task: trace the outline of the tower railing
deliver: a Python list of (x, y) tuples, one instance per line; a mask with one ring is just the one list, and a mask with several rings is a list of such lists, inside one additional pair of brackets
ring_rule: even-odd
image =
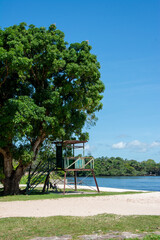
[(67, 157), (65, 158), (64, 159), (64, 169), (86, 169), (86, 168), (90, 169), (94, 169), (94, 158), (92, 157)]

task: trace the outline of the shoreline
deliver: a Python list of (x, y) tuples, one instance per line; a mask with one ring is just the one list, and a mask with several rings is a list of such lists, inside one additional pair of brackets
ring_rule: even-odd
[[(160, 191), (151, 191), (147, 190), (149, 191), (141, 190), (125, 189), (118, 188), (104, 187), (99, 187), (100, 192), (145, 192), (143, 193), (148, 192), (160, 192)], [(92, 190), (97, 191), (97, 188), (94, 186), (78, 185), (77, 184), (77, 189)], [(74, 185), (72, 185), (66, 184), (66, 188), (70, 188), (73, 189), (74, 187)], [(63, 189), (64, 185), (62, 184), (57, 184), (57, 186), (58, 188)], [(20, 187), (26, 187), (26, 184), (20, 184)], [(38, 186), (37, 184), (37, 187), (41, 187), (45, 186), (43, 184), (39, 184)], [(4, 185), (0, 184), (0, 189), (4, 187), (2, 186)]]
[[(152, 191), (137, 190), (123, 189), (117, 188), (103, 187), (99, 187), (100, 192), (150, 192)], [(92, 190), (97, 191), (97, 188), (94, 186), (89, 186), (77, 185), (77, 189)], [(58, 187), (63, 189), (63, 185), (61, 184), (57, 184), (57, 188)], [(74, 185), (70, 185), (66, 184), (66, 189), (68, 185), (69, 188), (74, 188)]]
[[(145, 192), (143, 193), (148, 192), (153, 192), (151, 191), (140, 190), (126, 189), (114, 188), (108, 187), (99, 187), (100, 192)], [(92, 190), (97, 191), (97, 188), (94, 186), (78, 185), (77, 184), (77, 189)], [(74, 185), (72, 185), (66, 184), (66, 188), (68, 189), (69, 188), (73, 189), (74, 187)], [(63, 189), (64, 185), (62, 184), (57, 184), (57, 187), (61, 189)], [(26, 187), (26, 184), (20, 184), (20, 187)], [(37, 187), (41, 187), (45, 186), (43, 184), (39, 184), (38, 186), (37, 184)], [(3, 188), (3, 186), (4, 185), (0, 184), (0, 188)], [(155, 192), (160, 192), (160, 191), (152, 191)]]

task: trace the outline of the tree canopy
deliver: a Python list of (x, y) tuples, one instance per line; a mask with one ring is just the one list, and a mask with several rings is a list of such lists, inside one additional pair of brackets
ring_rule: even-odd
[(96, 176), (135, 176), (154, 175), (160, 175), (160, 163), (156, 163), (154, 160), (150, 159), (149, 159), (146, 161), (139, 162), (135, 160), (129, 160), (118, 157), (114, 158), (116, 157), (107, 158), (109, 157), (101, 157), (95, 159), (95, 172)]
[[(80, 139), (84, 139), (88, 137), (88, 133), (83, 133), (83, 128), (86, 122), (93, 123), (96, 119), (95, 112), (103, 108), (101, 102), (104, 85), (100, 79), (100, 65), (95, 55), (91, 53), (91, 47), (86, 40), (85, 42), (68, 44), (64, 39), (64, 33), (56, 28), (57, 27), (53, 24), (47, 29), (43, 27), (37, 27), (33, 25), (28, 26), (24, 23), (12, 26), (0, 31), (0, 152), (3, 156), (4, 162), (4, 179), (2, 179), (6, 193), (15, 193), (16, 190), (11, 191), (8, 185), (15, 178), (23, 174), (26, 167), (29, 163), (35, 159), (38, 152), (44, 141), (49, 138), (56, 139), (67, 139), (74, 136)], [(13, 159), (17, 159), (18, 163), (16, 168), (13, 167)]]

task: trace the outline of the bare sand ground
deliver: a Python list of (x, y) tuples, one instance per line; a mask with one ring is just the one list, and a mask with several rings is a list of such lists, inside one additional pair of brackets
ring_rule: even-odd
[(150, 193), (143, 193), (123, 195), (106, 196), (86, 197), (81, 197), (54, 199), (40, 200), (24, 201), (4, 202), (0, 202), (0, 218), (11, 217), (41, 217), (56, 216), (60, 215), (65, 216), (91, 216), (106, 213), (110, 214), (129, 215), (160, 215), (160, 192), (152, 192)]

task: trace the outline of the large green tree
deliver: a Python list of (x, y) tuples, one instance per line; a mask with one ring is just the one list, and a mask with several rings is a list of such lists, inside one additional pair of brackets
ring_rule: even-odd
[[(0, 177), (4, 187), (4, 194), (19, 194), (19, 182), (27, 167), (31, 162), (35, 160), (40, 149), (45, 141), (50, 138), (55, 139), (66, 139), (76, 135), (78, 139), (87, 136), (82, 132), (85, 122), (92, 123), (96, 120), (95, 113), (103, 107), (101, 102), (102, 96), (101, 94), (104, 90), (104, 85), (100, 79), (99, 64), (95, 55), (91, 54), (91, 46), (85, 41), (68, 45), (64, 39), (64, 33), (57, 29), (53, 23), (48, 29), (42, 27), (38, 28), (33, 25), (28, 26), (24, 23), (19, 24), (0, 30), (0, 153), (3, 160), (4, 177)], [(12, 160), (14, 159), (18, 163), (15, 167)]]

